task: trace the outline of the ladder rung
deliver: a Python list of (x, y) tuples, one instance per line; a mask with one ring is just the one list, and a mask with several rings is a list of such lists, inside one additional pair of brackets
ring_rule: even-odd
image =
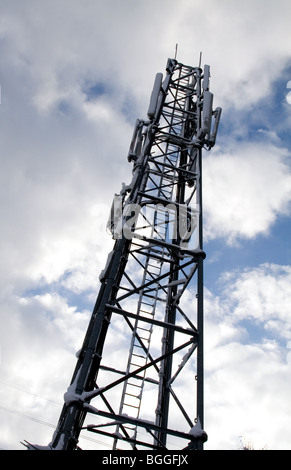
[(152, 330), (150, 328), (146, 328), (139, 326), (138, 325), (137, 329), (143, 331), (149, 332)]
[(145, 359), (146, 357), (146, 356), (133, 353), (132, 356), (137, 357), (139, 357)]
[(131, 382), (127, 382), (127, 385), (135, 387), (141, 388), (141, 386), (138, 382), (138, 384), (135, 384)]
[(124, 406), (127, 406), (132, 408), (139, 409), (139, 406), (131, 405), (133, 404), (124, 403)]
[(142, 313), (153, 316), (154, 314), (155, 313), (144, 310), (140, 309), (140, 312), (144, 312)]
[(137, 399), (140, 399), (140, 395), (136, 395), (126, 392), (125, 395), (133, 397)]
[(133, 362), (131, 362), (130, 365), (135, 366), (139, 368), (143, 366), (141, 364), (137, 364)]

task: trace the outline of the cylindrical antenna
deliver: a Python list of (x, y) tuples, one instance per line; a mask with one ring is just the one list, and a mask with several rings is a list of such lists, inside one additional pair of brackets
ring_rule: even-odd
[(202, 52), (200, 52), (199, 64), (199, 68), (201, 68), (202, 56)]

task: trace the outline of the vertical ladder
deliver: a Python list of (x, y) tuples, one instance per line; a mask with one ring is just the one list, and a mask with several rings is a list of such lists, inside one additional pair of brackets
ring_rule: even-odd
[[(153, 329), (153, 325), (152, 321), (148, 323), (143, 322), (140, 317), (154, 320), (156, 312), (157, 300), (161, 301), (161, 296), (163, 296), (163, 301), (166, 302), (167, 291), (161, 289), (161, 285), (157, 282), (149, 294), (145, 289), (140, 292), (139, 300), (137, 305), (136, 318), (133, 331), (126, 372), (128, 375), (135, 370), (146, 365), (150, 356), (150, 346)], [(119, 411), (119, 414), (129, 414), (135, 418), (139, 418), (142, 401), (143, 390), (146, 380), (146, 370), (144, 370), (142, 376), (137, 378), (133, 377), (125, 381), (123, 389)], [(154, 250), (148, 248), (144, 270), (142, 285), (157, 279), (162, 275), (163, 266), (164, 247), (159, 247)], [(170, 215), (166, 213), (162, 206), (155, 209), (152, 215), (151, 228), (151, 237), (158, 240), (166, 241), (168, 234), (168, 225), (170, 222)], [(165, 178), (163, 171), (157, 184), (156, 196), (170, 203), (173, 196), (173, 176)], [(131, 436), (133, 442), (137, 439), (137, 425), (123, 425), (121, 430)], [(121, 426), (117, 424), (115, 434), (120, 437), (120, 432)], [(176, 166), (178, 160), (171, 157), (171, 163)], [(113, 449), (117, 448), (118, 437), (114, 441)], [(154, 383), (154, 379), (149, 380)]]

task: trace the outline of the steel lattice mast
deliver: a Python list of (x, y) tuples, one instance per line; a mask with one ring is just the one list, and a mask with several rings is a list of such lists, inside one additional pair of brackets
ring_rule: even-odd
[(165, 76), (157, 73), (150, 101), (147, 120), (137, 120), (127, 159), (133, 163), (133, 179), (114, 199), (108, 226), (114, 240), (114, 246), (100, 278), (100, 289), (70, 386), (65, 396), (65, 403), (50, 448), (65, 450), (77, 449), (80, 436), (86, 431), (104, 436), (113, 449), (202, 449), (207, 436), (204, 430), (203, 407), (203, 263), (205, 256), (202, 237), (202, 149), (210, 150), (214, 145), (221, 112), (221, 108), (212, 109), (213, 96), (209, 89), (210, 68), (206, 65), (204, 69), (183, 65), (175, 59), (168, 59)]

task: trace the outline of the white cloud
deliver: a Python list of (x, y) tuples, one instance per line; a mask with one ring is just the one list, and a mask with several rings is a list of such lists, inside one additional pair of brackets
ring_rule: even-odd
[(78, 312), (75, 308), (68, 305), (65, 299), (56, 294), (35, 295), (20, 298), (10, 294), (9, 298), (2, 300), (0, 344), (1, 348), (1, 390), (0, 394), (1, 408), (1, 446), (5, 449), (21, 449), (21, 441), (32, 438), (36, 442), (43, 441), (48, 442), (51, 438), (53, 429), (49, 424), (55, 427), (61, 409), (64, 393), (70, 381), (76, 359), (74, 354), (80, 347), (84, 330), (88, 322), (89, 312)]
[(183, 62), (193, 63), (193, 56), (198, 62), (199, 52), (203, 51), (203, 60), (211, 65), (213, 79), (211, 83), (215, 94), (215, 103), (222, 106), (225, 111), (243, 110), (257, 103), (260, 99), (265, 98), (273, 93), (272, 84), (280, 75), (289, 62), (288, 43), (290, 39), (290, 31), (288, 18), (290, 17), (290, 3), (286, 0), (280, 0), (275, 7), (272, 1), (257, 0), (240, 3), (229, 0), (220, 1), (219, 6), (212, 0), (208, 0), (203, 3), (188, 1), (183, 2), (184, 8), (180, 4), (171, 29), (170, 38), (179, 43), (180, 57)]
[(274, 342), (266, 341), (259, 344), (245, 345), (235, 342), (229, 343), (215, 349), (210, 357), (206, 355), (207, 362), (211, 360), (211, 373), (206, 372), (205, 382), (206, 426), (209, 436), (209, 440), (205, 448), (214, 449), (236, 450), (240, 447), (239, 442), (240, 436), (251, 441), (255, 448), (259, 450), (265, 447), (271, 450), (280, 450), (289, 449), (290, 436), (286, 426), (286, 417), (290, 412), (288, 393), (290, 386), (290, 364), (284, 361), (280, 347)]
[(204, 199), (206, 224), (205, 231), (206, 238), (210, 239), (219, 236), (226, 237), (231, 243), (238, 238), (253, 238), (260, 234), (267, 234), (274, 223), (278, 215), (290, 215), (291, 189), (291, 176), (290, 167), (287, 159), (290, 155), (288, 150), (265, 143), (245, 143), (233, 144), (230, 149), (223, 149), (208, 156), (204, 159)]
[[(206, 449), (236, 449), (240, 447), (240, 435), (258, 449), (289, 449), (290, 436), (286, 430), (286, 417), (290, 413), (288, 396), (290, 385), (290, 355), (287, 342), (290, 337), (290, 276), (290, 266), (262, 265), (253, 269), (247, 269), (243, 272), (224, 273), (221, 283), (221, 294), (218, 298), (206, 290), (205, 307), (205, 379), (206, 389), (205, 394), (206, 428), (210, 437)], [(261, 335), (252, 340), (252, 328), (262, 324)], [(278, 325), (269, 325), (273, 318)], [(248, 327), (245, 326), (244, 320), (248, 320)]]
[(223, 290), (223, 295), (227, 295), (226, 291), (228, 290), (229, 308), (234, 321), (239, 321), (245, 319), (249, 319), (254, 322), (264, 326), (266, 333), (278, 335), (282, 339), (290, 339), (291, 335), (290, 308), (290, 292), (291, 270), (291, 266), (283, 266), (266, 263), (255, 268), (239, 272), (230, 273), (226, 278)]

